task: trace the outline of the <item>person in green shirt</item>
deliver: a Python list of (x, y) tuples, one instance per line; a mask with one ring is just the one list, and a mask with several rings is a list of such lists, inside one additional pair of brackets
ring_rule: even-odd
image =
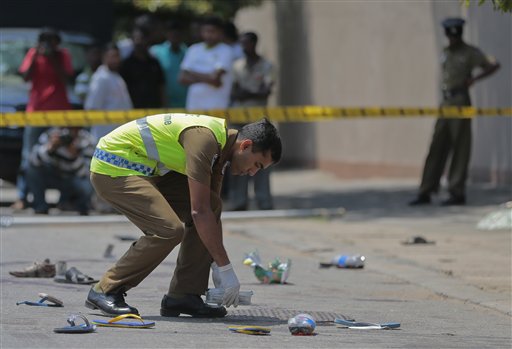
[(158, 60), (164, 73), (165, 78), (166, 100), (167, 104), (166, 107), (173, 108), (185, 108), (188, 87), (185, 86), (179, 83), (178, 78), (180, 71), (180, 67), (188, 47), (183, 42), (183, 36), (181, 23), (172, 21), (167, 24), (167, 41), (161, 44), (152, 46), (150, 50), (151, 54)]
[[(451, 153), (451, 162), (448, 174), (448, 185), (449, 197), (440, 204), (444, 206), (455, 205), (464, 205), (466, 201), (465, 189), (471, 148), (471, 119), (439, 118), (436, 123), (430, 148), (425, 163), (420, 187), (416, 198), (408, 204), (412, 206), (431, 204), (431, 194), (439, 192), (440, 182), (448, 157)], [(488, 57), (478, 48), (467, 44), (462, 37), (464, 20), (460, 18), (447, 18), (442, 22), (449, 45), (443, 49), (442, 66), (442, 95), (443, 99), (441, 106), (471, 106), (469, 89), (474, 83), (494, 73), (499, 67), (499, 63)], [(473, 72), (476, 68), (480, 68), (480, 72), (473, 76)]]

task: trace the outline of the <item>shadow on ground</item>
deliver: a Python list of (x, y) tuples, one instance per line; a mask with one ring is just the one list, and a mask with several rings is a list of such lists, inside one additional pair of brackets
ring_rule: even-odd
[(406, 217), (445, 216), (464, 212), (468, 209), (489, 206), (498, 206), (512, 199), (512, 188), (503, 187), (499, 188), (490, 188), (476, 185), (468, 188), (467, 205), (461, 206), (441, 207), (440, 202), (445, 198), (441, 196), (434, 196), (431, 205), (411, 207), (407, 205), (415, 196), (415, 191), (407, 189), (363, 189), (332, 191), (306, 191), (300, 194), (274, 196), (275, 207), (281, 209), (296, 209), (326, 207), (326, 208), (343, 207), (347, 210), (349, 218), (363, 218), (367, 219), (387, 217), (394, 218)]

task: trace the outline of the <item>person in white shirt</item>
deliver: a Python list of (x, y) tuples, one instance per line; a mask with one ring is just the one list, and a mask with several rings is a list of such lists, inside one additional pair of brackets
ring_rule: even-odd
[[(119, 50), (113, 43), (106, 46), (103, 55), (103, 63), (92, 76), (87, 96), (84, 105), (84, 109), (89, 110), (127, 110), (132, 109), (132, 104), (126, 84), (118, 72), (121, 61)], [(98, 140), (110, 132), (118, 126), (117, 124), (112, 124), (108, 125), (96, 125), (91, 127), (91, 133)]]
[(181, 65), (181, 69), (179, 79), (180, 83), (189, 87), (186, 104), (186, 109), (191, 110), (217, 109), (228, 108), (230, 101), (230, 96), (232, 84), (232, 50), (229, 46), (222, 42), (223, 38), (223, 22), (218, 18), (212, 17), (204, 20), (201, 27), (201, 34), (203, 42), (191, 46), (188, 50)]

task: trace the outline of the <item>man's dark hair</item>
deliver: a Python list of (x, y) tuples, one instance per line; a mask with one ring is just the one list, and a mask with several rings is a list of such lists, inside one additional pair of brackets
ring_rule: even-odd
[(225, 23), (224, 30), (225, 37), (226, 37), (232, 41), (234, 42), (238, 41), (239, 35), (238, 30), (236, 26), (233, 22), (229, 21)]
[(183, 23), (179, 21), (175, 20), (169, 20), (168, 22), (167, 20), (165, 27), (167, 31), (183, 31), (184, 27)]
[(242, 140), (247, 139), (251, 140), (253, 144), (252, 152), (261, 152), (265, 153), (270, 150), (272, 160), (274, 164), (279, 162), (281, 158), (282, 146), (280, 136), (275, 126), (266, 118), (262, 119), (263, 120), (248, 124), (242, 127), (238, 134), (238, 138)]
[(61, 37), (59, 33), (55, 28), (49, 27), (44, 27), (39, 34), (38, 38), (38, 42), (43, 42), (48, 41), (54, 39), (60, 44), (61, 41)]
[(105, 53), (110, 50), (114, 50), (119, 51), (119, 49), (117, 45), (113, 42), (109, 42), (103, 46), (103, 53)]
[(133, 29), (138, 29), (142, 31), (144, 33), (149, 33), (156, 29), (158, 20), (153, 15), (149, 14), (143, 14), (136, 18), (134, 22)]
[(209, 17), (205, 17), (201, 22), (202, 25), (210, 25), (218, 28), (219, 29), (224, 30), (224, 24), (223, 20), (219, 17), (213, 16)]
[(241, 35), (245, 37), (246, 37), (255, 45), (257, 44), (258, 40), (258, 35), (256, 33), (252, 32), (246, 32)]

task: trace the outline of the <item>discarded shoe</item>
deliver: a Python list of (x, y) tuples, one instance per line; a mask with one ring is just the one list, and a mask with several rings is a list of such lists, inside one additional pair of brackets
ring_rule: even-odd
[(104, 314), (110, 316), (115, 316), (127, 314), (139, 314), (137, 309), (128, 305), (125, 301), (123, 293), (109, 293), (107, 294), (94, 291), (92, 286), (85, 302), (85, 306), (91, 309), (98, 309)]
[[(62, 301), (54, 297), (44, 293), (38, 293), (39, 297), (41, 298), (38, 302), (34, 302), (28, 301), (17, 302), (16, 305), (27, 304), (25, 305), (36, 306), (57, 307), (62, 307), (64, 306)], [(45, 301), (47, 301), (50, 303), (45, 303)]]
[(10, 274), (16, 277), (26, 277), (47, 278), (51, 278), (55, 276), (56, 272), (55, 265), (50, 263), (50, 259), (46, 259), (42, 262), (34, 262), (33, 265), (26, 268), (22, 271), (9, 271), (9, 275)]
[(161, 304), (161, 308), (160, 312), (161, 316), (170, 317), (177, 317), (181, 314), (185, 314), (199, 318), (217, 318), (224, 317), (227, 313), (226, 308), (222, 306), (219, 307), (211, 306), (205, 303), (199, 295), (186, 295), (182, 298), (179, 299), (164, 295)]
[[(139, 315), (133, 314), (124, 314), (108, 320), (92, 320), (92, 323), (98, 326), (109, 327), (132, 328), (149, 328), (155, 326), (155, 321), (146, 321), (142, 319)], [(122, 321), (126, 319), (135, 319), (139, 321)]]
[(55, 282), (64, 283), (79, 284), (83, 284), (87, 285), (95, 283), (99, 282), (98, 281), (89, 276), (84, 274), (74, 267), (69, 268), (64, 275), (57, 275), (54, 279)]
[(429, 241), (424, 238), (421, 236), (414, 236), (402, 242), (403, 245), (426, 244), (435, 244), (435, 241)]
[[(67, 322), (71, 325), (59, 328), (54, 328), (54, 332), (59, 333), (69, 333), (73, 334), (78, 333), (90, 333), (96, 331), (96, 326), (90, 323), (86, 317), (80, 313), (78, 314), (73, 314), (68, 317)], [(78, 319), (81, 319), (85, 322), (82, 324), (77, 324), (74, 322)]]

